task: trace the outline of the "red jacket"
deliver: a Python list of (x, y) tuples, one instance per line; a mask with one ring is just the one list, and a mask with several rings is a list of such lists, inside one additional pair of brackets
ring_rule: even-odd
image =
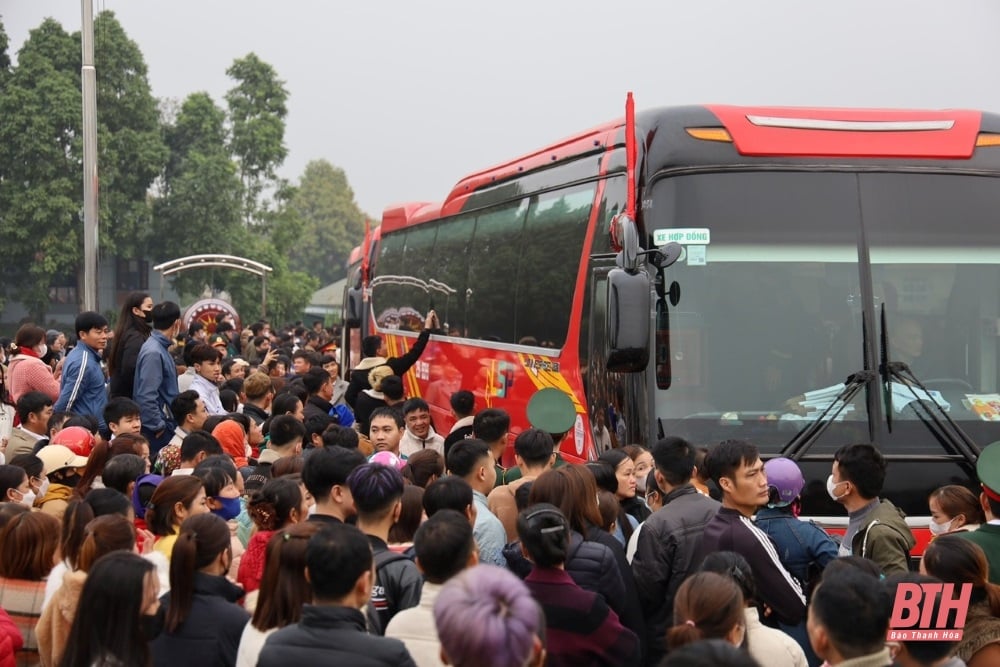
[(16, 652), (22, 648), (24, 641), (20, 632), (6, 611), (0, 608), (0, 667), (15, 667), (16, 663)]

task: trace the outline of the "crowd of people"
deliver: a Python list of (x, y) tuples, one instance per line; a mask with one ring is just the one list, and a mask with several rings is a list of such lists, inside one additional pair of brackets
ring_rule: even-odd
[[(515, 428), (504, 409), (476, 406), (471, 390), (451, 395), (454, 427), (438, 433), (427, 401), (406, 394), (401, 378), (419, 359), (437, 322), (432, 312), (412, 349), (392, 358), (377, 335), (362, 340), (364, 358), (342, 379), (331, 331), (290, 327), (274, 333), (265, 321), (239, 331), (223, 317), (209, 334), (200, 321), (183, 330), (179, 306), (138, 293), (128, 298), (112, 334), (103, 315), (84, 312), (76, 319), (73, 348), (31, 323), (17, 330), (2, 377), (18, 421), (4, 443), (0, 477), (0, 665), (121, 666), (341, 664), (438, 666), (618, 665), (807, 667), (979, 667), (1000, 665), (1000, 443), (986, 448), (979, 460), (980, 493), (953, 484), (936, 489), (927, 499), (934, 538), (918, 563), (910, 557), (916, 541), (901, 511), (881, 494), (888, 462), (873, 444), (846, 444), (835, 455), (826, 488), (848, 516), (843, 535), (832, 535), (798, 516), (805, 479), (794, 460), (762, 458), (754, 444), (737, 439), (698, 447), (678, 437), (608, 450), (586, 465), (566, 464), (557, 446), (575, 418), (544, 405), (558, 390), (540, 390), (529, 407), (530, 428)], [(933, 641), (890, 640), (890, 617), (900, 585), (971, 584), (967, 615), (949, 617), (953, 631)], [(516, 468), (500, 466), (511, 441)]]

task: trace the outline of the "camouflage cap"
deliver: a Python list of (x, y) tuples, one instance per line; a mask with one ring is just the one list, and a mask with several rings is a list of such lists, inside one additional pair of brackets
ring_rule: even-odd
[(560, 389), (549, 387), (537, 391), (529, 400), (526, 411), (528, 420), (532, 427), (550, 434), (564, 434), (572, 428), (576, 419), (576, 411), (572, 399)]
[(977, 463), (977, 474), (985, 492), (992, 499), (996, 501), (1000, 501), (1000, 441), (989, 444), (979, 456)]

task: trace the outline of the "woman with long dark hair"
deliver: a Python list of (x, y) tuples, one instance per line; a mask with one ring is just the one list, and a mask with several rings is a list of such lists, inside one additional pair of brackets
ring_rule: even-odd
[(132, 292), (128, 296), (122, 306), (109, 347), (108, 358), (109, 392), (111, 397), (122, 396), (132, 399), (133, 394), (134, 376), (138, 355), (143, 343), (148, 339), (152, 332), (152, 315), (153, 301), (148, 294), (141, 292)]
[(623, 548), (613, 536), (598, 527), (602, 520), (597, 500), (598, 489), (593, 475), (582, 465), (568, 465), (547, 471), (533, 481), (529, 495), (529, 505), (548, 503), (559, 508), (573, 532), (571, 548), (565, 564), (565, 570), (581, 588), (600, 594), (619, 617), (623, 625), (631, 630), (644, 642), (645, 626), (640, 607), (635, 581)]
[(243, 589), (229, 582), (225, 576), (231, 564), (230, 532), (226, 521), (213, 513), (194, 515), (184, 521), (172, 552), (170, 567), (170, 592), (161, 600), (166, 606), (163, 632), (151, 645), (154, 663), (158, 667), (212, 667), (235, 664), (239, 642), (250, 615), (235, 602), (245, 595)]
[(70, 629), (60, 667), (98, 667), (125, 666), (148, 667), (152, 664), (149, 643), (154, 637), (155, 619), (159, 604), (159, 583), (152, 563), (138, 555), (125, 551), (114, 551), (98, 559), (91, 568), (82, 590), (76, 616)]
[(261, 649), (268, 635), (278, 629), (299, 622), (303, 605), (312, 602), (312, 589), (304, 574), (306, 563), (305, 555), (309, 540), (322, 527), (318, 522), (300, 522), (273, 533), (267, 544), (266, 563), (252, 620), (245, 628), (240, 641), (235, 667), (255, 667)]
[(954, 652), (969, 667), (992, 667), (1000, 663), (1000, 586), (988, 582), (989, 565), (985, 553), (979, 545), (958, 535), (943, 535), (933, 540), (927, 548), (920, 565), (920, 572), (955, 585), (957, 592), (963, 584), (972, 583), (972, 593), (962, 637)]
[(136, 535), (133, 523), (121, 514), (109, 514), (98, 517), (87, 524), (87, 535), (79, 551), (75, 569), (65, 573), (61, 584), (51, 600), (44, 608), (36, 627), (40, 657), (45, 665), (58, 664), (64, 652), (73, 621), (79, 609), (82, 592), (90, 570), (99, 558), (115, 551), (133, 551), (136, 544)]
[[(642, 499), (644, 492), (640, 494), (638, 490), (640, 466), (625, 449), (613, 449), (602, 453), (598, 460), (609, 463), (614, 470), (617, 483), (615, 489), (607, 489), (614, 493), (618, 499), (623, 511), (634, 519), (634, 526), (643, 521), (652, 513)], [(645, 477), (650, 468), (644, 465), (641, 469), (643, 478), (643, 488), (645, 485)], [(640, 460), (650, 457), (647, 451)]]

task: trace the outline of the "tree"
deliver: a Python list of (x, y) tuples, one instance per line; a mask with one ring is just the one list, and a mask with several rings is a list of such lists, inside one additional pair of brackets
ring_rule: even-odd
[(291, 205), (303, 223), (298, 242), (290, 247), (290, 261), (292, 266), (303, 270), (319, 278), (321, 286), (345, 276), (345, 265), (352, 249), (363, 241), (365, 216), (356, 203), (345, 173), (325, 160), (315, 160), (306, 165), (297, 190), (291, 201)]
[(248, 225), (260, 219), (262, 211), (267, 209), (267, 203), (260, 200), (266, 187), (277, 185), (276, 169), (282, 164), (288, 152), (284, 142), (286, 104), (288, 93), (273, 67), (251, 53), (241, 59), (237, 59), (225, 73), (236, 81), (236, 86), (228, 91), (225, 97), (228, 104), (231, 127), (230, 149), (239, 164), (240, 176), (244, 187), (243, 208), (244, 219)]
[[(161, 261), (193, 254), (210, 253), (241, 254), (236, 251), (246, 244), (245, 232), (240, 225), (241, 187), (236, 169), (226, 147), (225, 114), (206, 93), (194, 93), (185, 100), (172, 125), (166, 126), (164, 131), (169, 153), (161, 184), (161, 195), (153, 204), (153, 228), (158, 242), (153, 257)], [(222, 287), (211, 274), (201, 271), (189, 271), (177, 275), (173, 281), (174, 286), (180, 293), (199, 294), (205, 284)]]
[(168, 153), (162, 138), (156, 100), (152, 95), (143, 56), (137, 45), (126, 34), (113, 12), (104, 11), (95, 19), (95, 33), (101, 37), (95, 53), (99, 134), (98, 138), (100, 187), (99, 200), (99, 217), (103, 254), (127, 258), (137, 258), (145, 255), (152, 235), (151, 210), (147, 195), (150, 187), (163, 168)]
[(31, 31), (19, 54), (19, 64), (6, 78), (0, 100), (0, 261), (5, 271), (3, 284), (38, 319), (43, 317), (49, 301), (49, 287), (58, 276), (72, 275), (80, 266), (82, 220), (81, 215), (81, 98), (79, 70), (79, 47), (55, 20), (46, 19), (39, 27)]

